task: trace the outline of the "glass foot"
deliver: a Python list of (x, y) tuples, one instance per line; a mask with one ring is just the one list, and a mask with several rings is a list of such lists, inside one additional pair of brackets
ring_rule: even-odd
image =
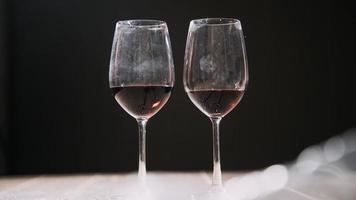
[(233, 200), (233, 198), (227, 194), (227, 193), (225, 190), (222, 186), (213, 186), (211, 189), (204, 193), (197, 194), (193, 194), (191, 197), (191, 200)]
[(94, 200), (152, 200), (152, 199), (151, 195), (147, 194), (125, 194), (121, 195), (113, 195), (101, 196), (97, 196), (89, 198), (83, 198), (83, 200), (89, 200), (87, 199)]

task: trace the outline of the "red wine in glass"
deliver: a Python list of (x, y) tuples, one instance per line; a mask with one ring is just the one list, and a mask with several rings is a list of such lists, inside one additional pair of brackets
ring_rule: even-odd
[(144, 118), (148, 119), (158, 112), (165, 104), (168, 100), (170, 96), (172, 90), (172, 86), (149, 86), (137, 86), (117, 87), (113, 87), (112, 90), (114, 94), (116, 100), (122, 107), (127, 112), (131, 115), (136, 118)]
[(227, 89), (213, 89), (211, 90), (201, 90), (187, 91), (188, 95), (194, 104), (205, 114), (210, 117), (222, 117), (229, 113), (233, 109), (235, 108), (242, 98), (245, 90)]
[(212, 125), (213, 147), (213, 167), (212, 186), (210, 190), (204, 193), (193, 195), (191, 199), (198, 200), (231, 200), (224, 191), (221, 171), (220, 156), (220, 135), (219, 126), (222, 118), (234, 109), (239, 103), (243, 96), (249, 80), (247, 60), (244, 38), (240, 21), (232, 18), (205, 18), (192, 20), (190, 24), (187, 38), (184, 62), (183, 81), (185, 90), (193, 103), (201, 111), (210, 118)]
[[(116, 24), (110, 60), (109, 81), (109, 85), (114, 94), (114, 97), (118, 104), (137, 121), (138, 127), (138, 141), (139, 151), (138, 160), (138, 177), (137, 188), (128, 195), (134, 195), (133, 199), (146, 199), (147, 192), (146, 177), (146, 127), (148, 120), (160, 110), (165, 105), (169, 98), (175, 81), (174, 70), (174, 66), (172, 52), (167, 24), (163, 21), (157, 20), (143, 19), (145, 20), (128, 20), (118, 21)], [(126, 200), (121, 195), (119, 199)]]

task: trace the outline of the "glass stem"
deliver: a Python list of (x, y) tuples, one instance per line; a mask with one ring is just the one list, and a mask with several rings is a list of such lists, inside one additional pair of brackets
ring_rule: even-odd
[(219, 124), (222, 118), (220, 117), (211, 117), (210, 119), (212, 123), (213, 135), (213, 174), (212, 183), (213, 187), (218, 187), (222, 186), (222, 178), (220, 160), (220, 149), (219, 128)]
[(139, 132), (139, 162), (138, 177), (142, 184), (145, 184), (146, 182), (146, 127), (147, 119), (137, 119), (138, 126)]

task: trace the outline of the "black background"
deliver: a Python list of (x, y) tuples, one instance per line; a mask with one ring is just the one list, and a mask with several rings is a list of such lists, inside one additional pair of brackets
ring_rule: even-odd
[(122, 0), (96, 1), (63, 0), (0, 0), (0, 174), (99, 172), (133, 171), (137, 169), (138, 138), (136, 122), (115, 103), (108, 87), (108, 68), (115, 21), (125, 19), (161, 19), (168, 23), (174, 56), (176, 77), (174, 92), (166, 106), (148, 122), (148, 170), (206, 170), (211, 168), (211, 129), (209, 120), (191, 103), (184, 91), (182, 83), (182, 69), (185, 41), (190, 19), (206, 17), (232, 17), (240, 19), (245, 34), (250, 72), (250, 85), (240, 105), (221, 122), (222, 165), (224, 170), (240, 170), (260, 168), (273, 164), (293, 160), (306, 147), (324, 140), (356, 125), (355, 36), (355, 4), (344, 4), (340, 1), (294, 1), (282, 0), (274, 1), (240, 0), (232, 1), (218, 0), (196, 1)]

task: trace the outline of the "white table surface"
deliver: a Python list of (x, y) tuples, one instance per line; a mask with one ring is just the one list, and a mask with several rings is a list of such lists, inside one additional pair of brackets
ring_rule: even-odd
[[(121, 199), (129, 194), (137, 193), (136, 173), (130, 173), (128, 174), (94, 174), (72, 175), (53, 175), (31, 176), (5, 177), (0, 177), (0, 200), (50, 200), (54, 199), (59, 200), (116, 200)], [(261, 178), (257, 178), (256, 173), (224, 172), (224, 183), (227, 192), (232, 199), (242, 199), (291, 200), (356, 200), (356, 180), (355, 176), (344, 179), (331, 178), (328, 176), (317, 177), (311, 176), (301, 181), (296, 181), (292, 182), (289, 180), (287, 184), (277, 190), (268, 192), (264, 191), (260, 183), (253, 181)], [(171, 172), (148, 172), (147, 183), (150, 193), (150, 198), (146, 199), (165, 200), (190, 200), (192, 194), (197, 194), (209, 190), (210, 180), (210, 173), (200, 172), (189, 173)], [(277, 177), (267, 177), (272, 181), (281, 177), (280, 175), (276, 174)]]
[[(250, 172), (223, 172), (225, 190), (230, 199), (241, 200), (356, 200), (356, 129), (351, 129), (342, 135), (333, 137), (325, 142), (306, 148), (296, 160), (285, 165), (274, 165), (262, 170)], [(192, 195), (208, 191), (210, 187), (210, 173), (200, 172), (189, 173), (171, 172), (155, 172), (149, 171), (147, 179), (148, 190), (142, 190), (142, 187), (138, 187), (136, 173), (122, 174), (107, 174), (55, 175), (6, 177), (0, 177), (0, 200), (107, 200), (132, 200), (125, 197), (139, 196), (138, 200), (191, 200)], [(142, 191), (148, 191), (148, 195), (142, 196)]]
[[(129, 193), (134, 193), (137, 177), (135, 173), (127, 174), (93, 174), (71, 175), (52, 175), (30, 176), (0, 177), (0, 200), (25, 199), (39, 199), (43, 200), (52, 199), (106, 199), (115, 199), (115, 197)], [(162, 199), (167, 197), (183, 199), (190, 196), (191, 193), (201, 192), (208, 190), (210, 182), (210, 176), (205, 172), (197, 173), (158, 172), (149, 172), (147, 178), (147, 184), (150, 191), (154, 193), (155, 199)], [(237, 176), (239, 173), (225, 173), (224, 178), (228, 179), (233, 176)]]

